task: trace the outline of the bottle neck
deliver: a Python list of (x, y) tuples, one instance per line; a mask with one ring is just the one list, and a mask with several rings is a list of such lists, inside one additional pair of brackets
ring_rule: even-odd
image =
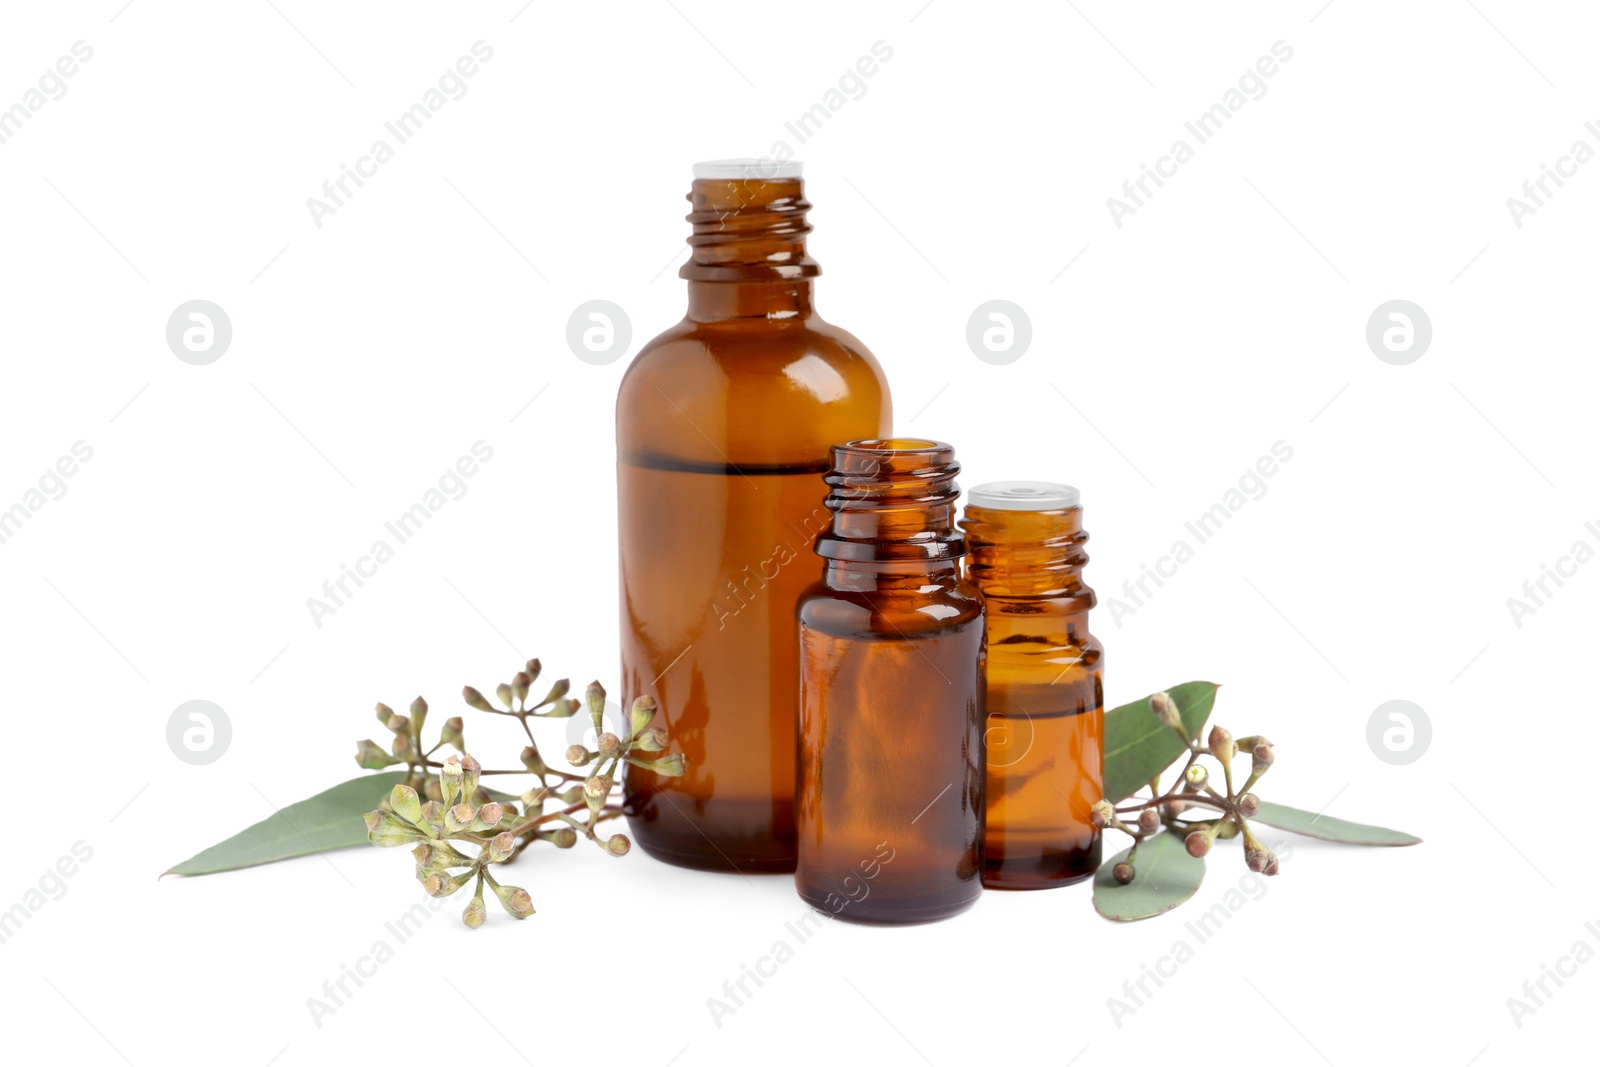
[(820, 267), (806, 252), (805, 239), (812, 229), (806, 218), (811, 206), (804, 196), (800, 178), (772, 179), (751, 176), (732, 179), (696, 179), (690, 190), (691, 255), (678, 274), (689, 282), (689, 319), (702, 322), (741, 318), (802, 319), (813, 314), (811, 279), (820, 274)]
[(1082, 507), (1045, 511), (1034, 511), (968, 506), (960, 523), (967, 535), (970, 553), (966, 571), (986, 596), (1053, 599), (1063, 602), (1061, 606), (1073, 614), (1082, 614), (1095, 605), (1095, 594), (1083, 581), (1082, 570), (1089, 558), (1083, 547), (1089, 536), (1082, 528)]
[(948, 444), (918, 439), (876, 439), (833, 446), (832, 470), (824, 477), (831, 490), (823, 504), (832, 512), (831, 525), (816, 537), (814, 550), (828, 562), (828, 572), (839, 575), (869, 573), (916, 582), (943, 574), (958, 579), (958, 561), (966, 552), (965, 539), (955, 523), (955, 502), (960, 493), (954, 479), (960, 468)]
[(735, 319), (760, 318), (778, 320), (802, 320), (814, 316), (812, 282), (808, 279), (783, 282), (767, 282), (751, 281), (735, 282), (689, 281), (687, 318), (696, 322), (712, 322)]

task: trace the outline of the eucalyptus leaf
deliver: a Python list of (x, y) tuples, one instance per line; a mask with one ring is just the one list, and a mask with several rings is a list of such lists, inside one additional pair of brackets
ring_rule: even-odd
[(1420, 843), (1421, 838), (1399, 831), (1320, 815), (1277, 803), (1262, 801), (1253, 821), (1306, 836), (1337, 843), (1367, 846), (1406, 846)]
[[(1160, 721), (1151, 709), (1150, 697), (1109, 710), (1104, 717), (1104, 796), (1113, 803), (1120, 803), (1167, 768), (1185, 752), (1184, 745), (1174, 732)], [(1190, 681), (1166, 690), (1179, 708), (1180, 717), (1191, 736), (1199, 736), (1213, 708), (1218, 687), (1214, 682)]]
[[(367, 845), (368, 837), (362, 816), (378, 807), (394, 786), (406, 780), (406, 771), (391, 771), (357, 777), (283, 808), (258, 823), (170, 868), (165, 874), (201, 875), (250, 867), (309, 854)], [(486, 788), (492, 798), (503, 803), (517, 799), (503, 792)]]
[(1188, 900), (1199, 888), (1205, 874), (1205, 862), (1189, 855), (1181, 838), (1171, 831), (1163, 831), (1143, 841), (1132, 863), (1136, 872), (1134, 880), (1126, 885), (1116, 883), (1113, 874), (1114, 866), (1128, 858), (1131, 848), (1102, 863), (1094, 878), (1093, 899), (1096, 910), (1104, 917), (1118, 921), (1133, 921), (1164, 913)]

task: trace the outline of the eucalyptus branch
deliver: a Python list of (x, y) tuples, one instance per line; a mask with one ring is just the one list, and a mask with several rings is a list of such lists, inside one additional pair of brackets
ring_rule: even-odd
[[(1159, 775), (1150, 780), (1150, 799), (1132, 797), (1120, 808), (1103, 798), (1092, 805), (1090, 821), (1098, 829), (1117, 829), (1135, 838), (1127, 859), (1114, 865), (1112, 876), (1119, 884), (1130, 884), (1138, 873), (1132, 863), (1140, 843), (1161, 830), (1183, 834), (1186, 852), (1197, 858), (1206, 856), (1215, 840), (1243, 836), (1246, 863), (1250, 870), (1270, 876), (1279, 873), (1279, 859), (1252, 834), (1247, 820), (1258, 813), (1261, 803), (1251, 789), (1274, 763), (1273, 745), (1262, 736), (1248, 736), (1236, 742), (1228, 729), (1213, 725), (1203, 746), (1198, 737), (1189, 735), (1171, 695), (1163, 691), (1150, 698), (1150, 707), (1157, 717), (1183, 741), (1187, 756), (1173, 786), (1162, 792)], [(1251, 773), (1239, 788), (1234, 787), (1233, 762), (1243, 753), (1251, 757)], [(1205, 807), (1221, 812), (1215, 819), (1188, 821), (1177, 817), (1191, 807)], [(1202, 756), (1210, 756), (1221, 768), (1224, 790), (1216, 789)], [(1135, 815), (1132, 825), (1122, 819), (1125, 815)]]
[[(429, 705), (419, 696), (404, 716), (379, 703), (376, 717), (395, 736), (388, 750), (370, 739), (359, 742), (355, 759), (363, 767), (376, 770), (404, 763), (407, 777), (378, 808), (365, 816), (369, 840), (380, 847), (411, 845), (416, 877), (430, 895), (447, 898), (473, 882), (475, 892), (462, 917), (474, 929), (485, 921), (484, 890), (487, 885), (510, 915), (521, 920), (535, 911), (526, 890), (497, 881), (490, 868), (514, 862), (528, 846), (540, 841), (571, 849), (580, 837), (593, 842), (614, 857), (626, 856), (633, 842), (623, 833), (600, 835), (599, 826), (626, 813), (615, 798), (621, 769), (628, 764), (665, 776), (683, 775), (687, 761), (680, 752), (663, 755), (670, 741), (666, 728), (650, 726), (656, 711), (655, 700), (645, 695), (633, 701), (623, 737), (604, 729), (605, 691), (597, 681), (588, 685), (583, 701), (567, 697), (570, 681), (561, 678), (538, 703), (529, 702), (529, 692), (542, 667), (536, 658), (494, 691), (503, 708), (494, 707), (476, 688), (464, 687), (462, 695), (466, 705), (484, 713), (518, 719), (529, 742), (520, 754), (521, 769), (485, 769), (466, 751), (461, 717), (446, 720), (437, 743), (424, 752), (421, 736)], [(551, 767), (543, 760), (528, 719), (568, 719), (586, 706), (597, 738), (594, 750), (578, 743), (565, 750), (566, 762), (575, 768), (594, 767), (587, 775)], [(517, 799), (492, 794), (480, 783), (486, 775), (532, 775), (536, 783)], [(458, 751), (441, 762), (429, 758), (446, 745)], [(478, 847), (476, 857), (459, 851), (456, 843)]]

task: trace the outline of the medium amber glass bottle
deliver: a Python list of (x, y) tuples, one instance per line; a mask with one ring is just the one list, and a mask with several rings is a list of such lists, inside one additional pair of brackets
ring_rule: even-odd
[(969, 540), (968, 574), (982, 590), (986, 608), (987, 658), (987, 811), (983, 884), (989, 888), (1034, 889), (1069, 884), (1093, 874), (1100, 861), (1100, 838), (1089, 822), (1090, 806), (1102, 797), (1102, 647), (1087, 629), (1087, 615), (1096, 598), (1081, 576), (1087, 557), (1078, 490), (1042, 481), (985, 484), (970, 490), (962, 525)]
[(690, 760), (686, 776), (668, 779), (629, 766), (624, 781), (632, 831), (650, 855), (681, 866), (748, 872), (793, 871), (797, 693), (796, 601), (819, 569), (809, 544), (826, 522), (822, 481), (832, 443), (888, 433), (891, 413), (887, 384), (875, 358), (854, 336), (823, 321), (813, 309), (813, 280), (820, 268), (806, 252), (807, 212), (798, 165), (726, 161), (697, 165), (691, 192), (692, 254), (679, 275), (689, 280), (687, 317), (640, 349), (621, 385), (617, 404), (622, 676), (626, 702), (644, 694), (655, 697), (675, 744)]
[(834, 513), (830, 528), (816, 539), (815, 551), (826, 560), (823, 577), (800, 600), (801, 695), (797, 889), (805, 901), (837, 918), (864, 923), (916, 923), (948, 917), (968, 908), (980, 894), (983, 794), (984, 623), (981, 596), (958, 570), (965, 542), (954, 522), (958, 465), (948, 444), (894, 438), (835, 446), (826, 505)]

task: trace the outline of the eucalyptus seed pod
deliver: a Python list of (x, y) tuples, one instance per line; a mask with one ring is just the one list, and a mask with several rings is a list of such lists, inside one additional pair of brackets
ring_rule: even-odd
[(528, 745), (523, 748), (520, 754), (520, 759), (525, 768), (531, 773), (541, 775), (547, 773), (548, 769), (535, 745)]
[(647, 694), (637, 698), (633, 703), (630, 710), (630, 737), (639, 737), (648, 726), (655, 714), (657, 707), (655, 699)]
[(1259, 812), (1260, 804), (1259, 798), (1254, 793), (1246, 793), (1238, 798), (1237, 805), (1239, 814), (1247, 818), (1253, 817)]
[(482, 887), (480, 883), (477, 893), (464, 910), (462, 916), (463, 923), (470, 928), (476, 928), (480, 926), (486, 921), (487, 913), (482, 894)]
[(1275, 760), (1272, 747), (1270, 743), (1263, 742), (1256, 745), (1252, 751), (1252, 774), (1258, 777), (1266, 772), (1273, 764)]
[(524, 919), (533, 914), (535, 910), (530, 897), (526, 890), (519, 887), (497, 885), (493, 888), (503, 908), (516, 919)]
[(1119, 862), (1113, 868), (1113, 878), (1119, 884), (1125, 885), (1129, 884), (1134, 880), (1136, 873), (1135, 868), (1127, 862)]
[(451, 833), (458, 833), (466, 831), (473, 826), (477, 816), (476, 810), (469, 803), (460, 803), (444, 811), (444, 828)]
[(442, 744), (449, 744), (459, 752), (465, 752), (463, 731), (464, 723), (462, 717), (451, 717), (445, 721), (440, 734), (440, 740)]
[(477, 689), (467, 685), (462, 692), (463, 700), (470, 706), (481, 711), (491, 711), (495, 710)]
[(498, 834), (492, 839), (487, 847), (487, 855), (491, 863), (502, 863), (514, 853), (516, 839), (511, 832), (507, 831)]
[(583, 767), (594, 759), (595, 755), (580, 744), (575, 744), (568, 747), (564, 754), (567, 762), (574, 767)]
[(668, 742), (668, 736), (666, 730), (659, 728), (651, 728), (640, 734), (630, 745), (631, 750), (646, 752), (658, 752), (664, 750)]
[(411, 737), (407, 734), (401, 733), (394, 738), (391, 747), (391, 751), (397, 762), (406, 759), (414, 750)]
[(455, 804), (462, 791), (464, 772), (459, 758), (454, 755), (446, 759), (440, 770), (441, 800), (447, 807)]
[(1190, 855), (1201, 859), (1210, 851), (1214, 836), (1214, 830), (1198, 829), (1189, 833), (1185, 838), (1185, 848)]
[(355, 757), (356, 762), (364, 769), (373, 770), (382, 769), (400, 761), (372, 740), (368, 739), (359, 742)]
[(1114, 807), (1108, 800), (1102, 799), (1095, 802), (1090, 808), (1090, 823), (1097, 829), (1103, 829), (1112, 825), (1116, 820), (1116, 812)]
[(383, 703), (380, 702), (375, 705), (375, 714), (378, 721), (382, 724), (386, 726), (391, 718), (393, 718), (395, 714), (393, 710)]
[(570, 827), (562, 827), (544, 836), (556, 847), (564, 849), (573, 847), (577, 840), (577, 833)]
[(423, 887), (429, 895), (438, 898), (445, 898), (450, 896), (461, 889), (469, 878), (473, 877), (474, 872), (470, 870), (457, 875), (451, 875), (443, 871), (436, 871), (428, 875), (423, 881)]
[(625, 835), (619, 833), (611, 837), (605, 844), (606, 851), (611, 855), (619, 858), (627, 854), (631, 847), (631, 840)]
[(1203, 764), (1196, 763), (1188, 767), (1185, 772), (1185, 780), (1192, 786), (1198, 787), (1204, 785), (1208, 780), (1208, 771)]
[(1167, 692), (1163, 691), (1152, 695), (1150, 699), (1150, 705), (1153, 712), (1162, 723), (1175, 730), (1181, 735), (1186, 735), (1176, 703)]
[(621, 752), (622, 741), (614, 734), (608, 731), (600, 736), (597, 746), (599, 755), (604, 758), (613, 758)]
[(499, 802), (491, 801), (479, 808), (471, 824), (471, 829), (475, 832), (480, 832), (497, 827), (502, 820), (504, 813), (503, 807)]
[(460, 761), (463, 772), (462, 790), (464, 795), (470, 798), (476, 794), (479, 786), (481, 771), (481, 766), (477, 760), (468, 754), (464, 753)]
[(1208, 747), (1212, 755), (1220, 761), (1227, 763), (1234, 758), (1237, 748), (1230, 732), (1221, 726), (1213, 726), (1208, 737)]
[(1160, 827), (1160, 819), (1159, 814), (1154, 807), (1147, 807), (1140, 811), (1138, 818), (1139, 829), (1146, 834), (1154, 833)]
[(526, 706), (527, 698), (532, 679), (528, 672), (524, 671), (516, 674), (512, 680), (512, 693), (522, 705)]
[(413, 701), (410, 706), (409, 715), (413, 737), (419, 739), (425, 723), (429, 708), (427, 703), (423, 697), (419, 695)]
[(604, 689), (598, 681), (592, 681), (586, 689), (585, 699), (594, 728), (598, 734), (604, 730), (603, 714), (606, 694)]
[(405, 715), (393, 714), (385, 724), (388, 729), (397, 735), (410, 733), (410, 719)]
[(497, 699), (508, 709), (514, 709), (514, 694), (511, 686), (505, 683), (499, 683), (496, 688)]
[(422, 822), (422, 811), (421, 802), (415, 790), (409, 786), (402, 784), (393, 787), (389, 798), (392, 811), (406, 822), (415, 825)]

